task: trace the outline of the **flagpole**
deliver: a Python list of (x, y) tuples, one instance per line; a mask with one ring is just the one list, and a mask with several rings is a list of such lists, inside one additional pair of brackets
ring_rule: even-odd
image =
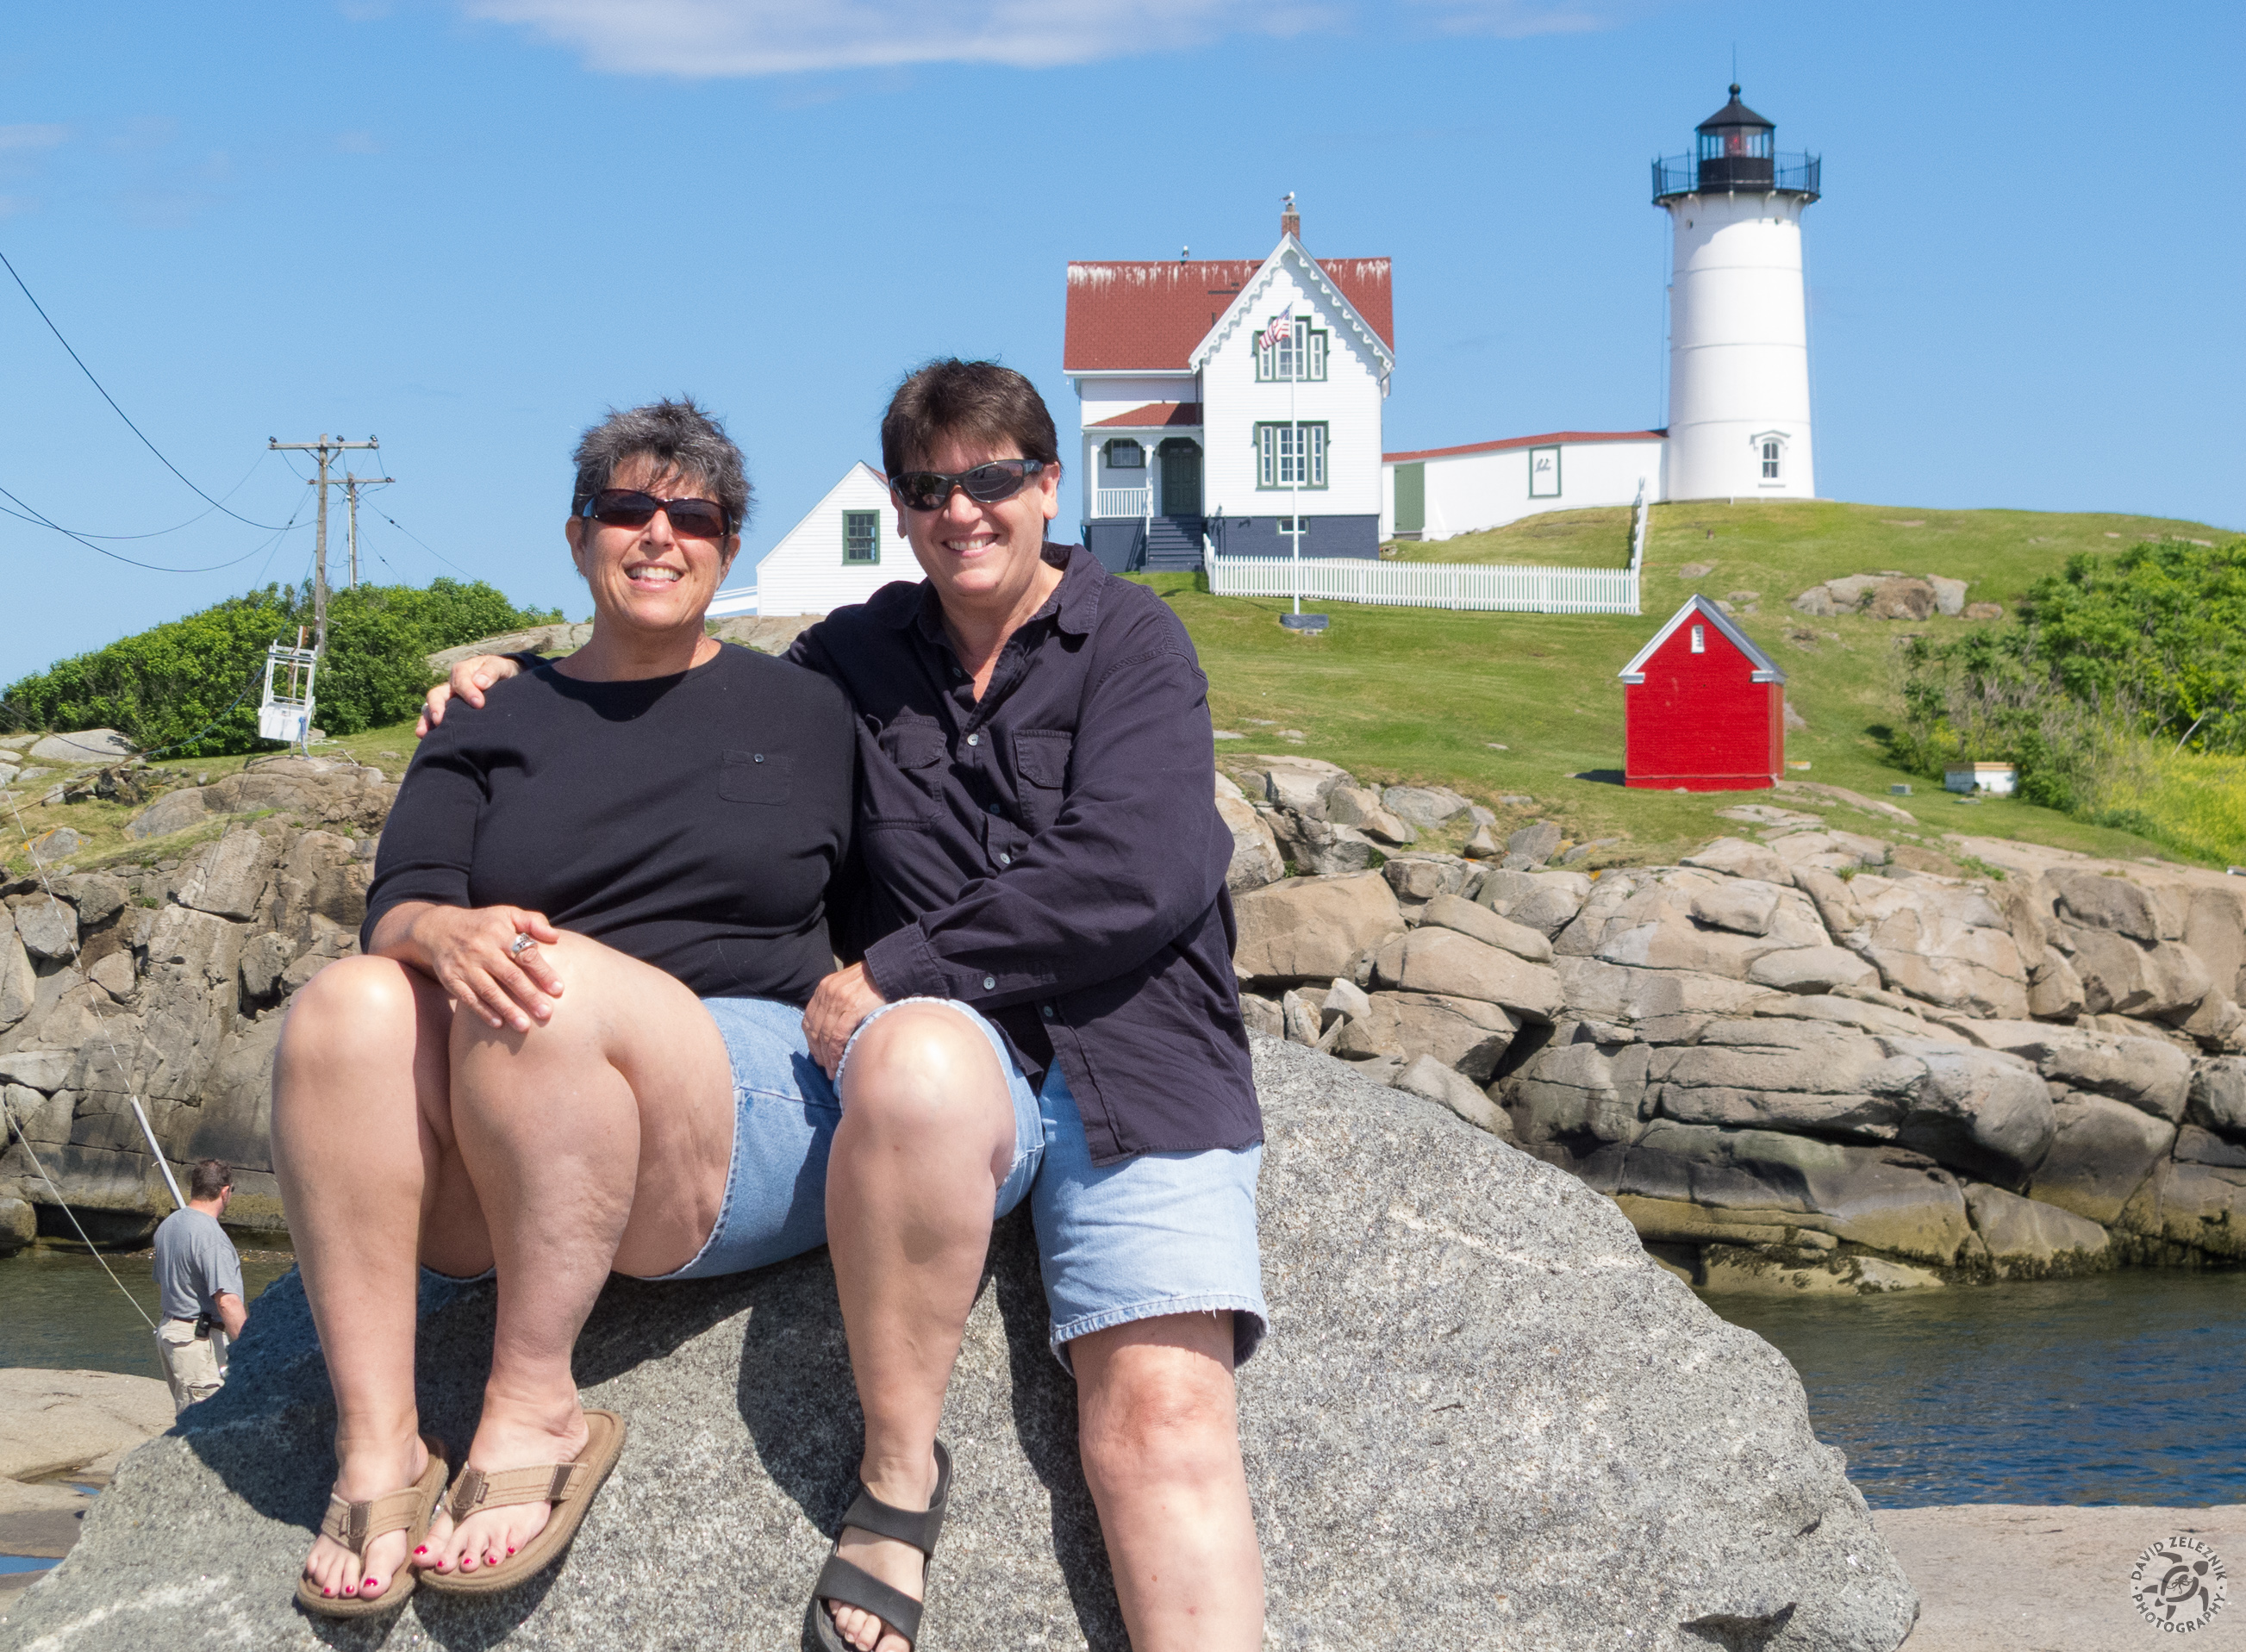
[(1302, 530), (1300, 506), (1301, 480), (1305, 460), (1297, 412), (1297, 387), (1301, 371), (1303, 340), (1292, 337), (1293, 330), (1290, 324), (1290, 418), (1293, 445), (1292, 541), (1291, 563), (1294, 614), (1300, 615), (1300, 554)]

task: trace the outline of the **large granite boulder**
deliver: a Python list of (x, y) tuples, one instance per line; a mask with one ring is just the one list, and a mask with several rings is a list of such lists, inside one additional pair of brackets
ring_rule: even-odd
[[(1241, 1377), (1242, 1434), (1268, 1573), (1271, 1643), (1305, 1649), (1463, 1643), (1483, 1648), (1889, 1652), (1912, 1627), (1916, 1602), (1834, 1451), (1815, 1441), (1795, 1373), (1766, 1343), (1720, 1321), (1650, 1260), (1613, 1204), (1425, 1099), (1365, 1084), (1322, 1056), (1258, 1039), (1256, 1054), (1269, 1137), (1260, 1199), (1274, 1336)], [(807, 1594), (848, 1493), (859, 1428), (827, 1260), (818, 1253), (760, 1273), (705, 1283), (611, 1285), (581, 1338), (576, 1360), (587, 1401), (622, 1410), (631, 1426), (623, 1458), (558, 1573), (489, 1601), (416, 1595), (388, 1626), (336, 1626), (299, 1615), (289, 1591), (331, 1474), (325, 1375), (293, 1279), (263, 1295), (226, 1390), (126, 1461), (69, 1559), (9, 1611), (19, 1642), (98, 1652), (189, 1646), (630, 1648), (712, 1644), (794, 1648)], [(1110, 1576), (1075, 1455), (1072, 1385), (1045, 1349), (1045, 1311), (1025, 1221), (1003, 1225), (949, 1398), (945, 1427), (960, 1478), (933, 1578), (925, 1649), (1123, 1645)], [(419, 1351), (425, 1421), (454, 1439), (466, 1438), (492, 1330), (490, 1288), (432, 1288)]]

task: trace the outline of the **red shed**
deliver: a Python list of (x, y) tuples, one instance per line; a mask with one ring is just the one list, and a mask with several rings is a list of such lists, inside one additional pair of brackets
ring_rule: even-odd
[(1770, 788), (1784, 772), (1784, 673), (1712, 602), (1696, 593), (1619, 674), (1625, 688), (1626, 744), (1625, 784), (1634, 787), (1709, 791)]

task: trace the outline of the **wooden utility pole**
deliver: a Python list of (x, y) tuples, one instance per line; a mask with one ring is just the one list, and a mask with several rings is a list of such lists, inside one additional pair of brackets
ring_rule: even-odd
[(346, 489), (347, 506), (347, 539), (350, 588), (355, 588), (359, 581), (359, 572), (357, 538), (357, 516), (358, 503), (358, 491), (361, 487), (391, 484), (395, 479), (388, 477), (357, 477), (346, 473), (339, 483)]
[(327, 491), (331, 483), (328, 472), (331, 459), (351, 449), (378, 450), (378, 438), (358, 442), (330, 438), (323, 432), (316, 443), (282, 443), (269, 438), (269, 451), (305, 451), (316, 453), (319, 474), (308, 484), (319, 488), (316, 538), (315, 591), (315, 651), (323, 656), (327, 633), (326, 612), (328, 592), (326, 568), (327, 524)]

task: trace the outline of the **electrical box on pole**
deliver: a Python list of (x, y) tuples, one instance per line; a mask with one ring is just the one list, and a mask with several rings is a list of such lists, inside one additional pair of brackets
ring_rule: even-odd
[[(300, 626), (296, 648), (276, 642), (269, 647), (259, 717), (259, 738), (301, 745), (307, 744), (315, 703), (315, 683), (319, 660), (317, 650), (303, 648), (305, 628)], [(287, 674), (285, 683), (280, 679), (283, 670)]]

